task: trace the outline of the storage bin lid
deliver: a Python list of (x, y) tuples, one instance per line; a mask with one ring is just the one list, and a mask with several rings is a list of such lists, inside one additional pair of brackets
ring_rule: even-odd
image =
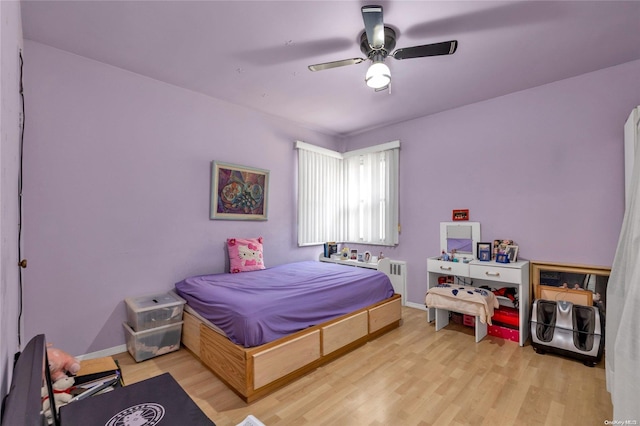
[(185, 304), (187, 302), (172, 292), (148, 295), (147, 295), (125, 299), (125, 303), (129, 306), (129, 308), (136, 312), (141, 312), (161, 308)]

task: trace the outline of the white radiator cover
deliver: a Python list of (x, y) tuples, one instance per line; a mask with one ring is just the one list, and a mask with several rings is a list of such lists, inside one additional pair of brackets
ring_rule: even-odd
[(404, 261), (395, 260), (384, 258), (378, 262), (378, 270), (388, 275), (390, 279), (395, 292), (396, 293), (401, 295), (402, 299), (402, 305), (404, 306), (406, 302), (407, 263)]
[(336, 263), (356, 267), (371, 269), (375, 269), (386, 274), (389, 278), (396, 294), (401, 295), (401, 302), (404, 307), (406, 303), (406, 287), (407, 265), (405, 261), (394, 260), (387, 258), (380, 259), (377, 263), (372, 263), (360, 262), (353, 260), (343, 260), (327, 258), (320, 254), (319, 261), (323, 262)]

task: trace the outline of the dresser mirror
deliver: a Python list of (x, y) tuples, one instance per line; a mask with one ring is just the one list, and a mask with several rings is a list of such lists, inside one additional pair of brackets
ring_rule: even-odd
[(603, 267), (532, 261), (530, 270), (534, 299), (542, 299), (558, 301), (562, 300), (582, 305), (598, 307), (600, 312), (604, 315), (606, 308), (606, 291), (611, 269), (607, 267)]

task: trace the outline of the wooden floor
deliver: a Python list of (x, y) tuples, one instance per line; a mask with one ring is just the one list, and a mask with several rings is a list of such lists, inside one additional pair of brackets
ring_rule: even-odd
[(115, 355), (122, 368), (125, 383), (129, 384), (166, 372), (171, 374), (209, 417), (219, 426), (237, 425), (250, 413), (268, 426), (281, 425), (517, 425), (601, 425), (612, 418), (611, 400), (605, 384), (604, 360), (592, 369), (581, 362), (549, 354), (537, 355), (530, 345), (521, 348), (516, 343), (489, 336), (479, 343), (474, 343), (473, 329), (453, 324), (436, 333), (434, 325), (426, 323), (426, 311), (403, 307), (403, 323), (401, 327), (316, 370), (265, 398), (247, 405), (223, 384), (186, 349), (138, 363), (127, 353)]

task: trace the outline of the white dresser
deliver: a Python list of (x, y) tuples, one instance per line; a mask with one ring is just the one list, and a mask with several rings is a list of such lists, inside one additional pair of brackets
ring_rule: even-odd
[[(439, 277), (446, 276), (453, 276), (455, 284), (473, 285), (477, 287), (488, 286), (493, 289), (498, 289), (506, 287), (512, 287), (516, 289), (518, 301), (519, 319), (519, 344), (523, 347), (529, 335), (530, 284), (529, 273), (529, 261), (521, 261), (504, 264), (493, 261), (485, 262), (474, 260), (468, 263), (443, 261), (436, 258), (427, 258), (428, 288), (437, 286)], [(431, 307), (428, 311), (428, 322), (435, 320), (436, 310)]]

